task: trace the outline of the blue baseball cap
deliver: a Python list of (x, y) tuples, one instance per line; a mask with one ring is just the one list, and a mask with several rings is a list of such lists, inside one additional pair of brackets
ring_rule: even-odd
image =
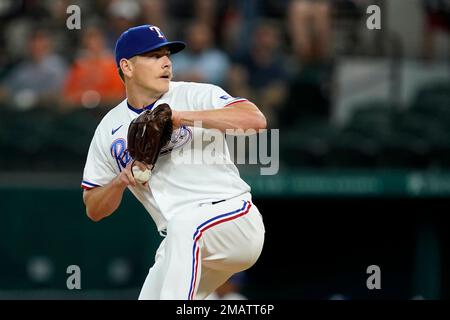
[(187, 46), (183, 41), (169, 41), (158, 27), (150, 25), (141, 25), (139, 26), (133, 27), (123, 32), (116, 42), (115, 53), (116, 64), (119, 68), (121, 58), (129, 59), (134, 56), (155, 50), (164, 47), (168, 47), (172, 55), (182, 50)]

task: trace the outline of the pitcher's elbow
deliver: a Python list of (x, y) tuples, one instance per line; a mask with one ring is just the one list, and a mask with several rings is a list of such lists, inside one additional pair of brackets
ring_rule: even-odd
[(86, 214), (90, 220), (94, 222), (98, 222), (104, 217), (99, 214), (94, 212), (93, 212), (87, 208), (86, 209)]
[(258, 130), (262, 130), (267, 128), (267, 121), (265, 116), (261, 113), (260, 114), (257, 120), (256, 119), (255, 129)]

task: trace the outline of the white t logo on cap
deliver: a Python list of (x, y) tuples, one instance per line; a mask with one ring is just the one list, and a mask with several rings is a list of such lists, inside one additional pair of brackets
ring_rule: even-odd
[(164, 36), (160, 29), (159, 28), (155, 26), (150, 26), (152, 27), (148, 27), (153, 31), (155, 31), (158, 35), (159, 38), (164, 38)]

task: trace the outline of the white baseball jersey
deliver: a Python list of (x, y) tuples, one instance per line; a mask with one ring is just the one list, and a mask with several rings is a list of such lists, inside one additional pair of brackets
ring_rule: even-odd
[[(210, 202), (233, 198), (249, 192), (250, 188), (240, 177), (237, 169), (231, 159), (223, 133), (218, 136), (214, 132), (214, 139), (205, 139), (211, 130), (195, 127), (189, 127), (183, 126), (173, 132), (171, 141), (161, 152), (147, 187), (140, 185), (128, 188), (144, 206), (153, 218), (159, 231), (165, 230), (171, 217), (195, 206)], [(125, 100), (107, 113), (98, 126), (90, 146), (84, 171), (82, 187), (88, 189), (109, 184), (123, 169), (131, 159), (127, 150), (127, 135), (129, 124), (144, 109), (135, 109)], [(214, 85), (185, 82), (170, 82), (169, 91), (153, 104), (145, 108), (150, 109), (165, 102), (173, 109), (179, 111), (192, 111), (224, 108), (238, 102), (247, 101), (242, 98), (233, 98), (222, 89)], [(205, 164), (207, 158), (213, 150), (215, 160), (220, 159), (219, 163)], [(189, 163), (180, 163), (189, 159), (194, 160)]]

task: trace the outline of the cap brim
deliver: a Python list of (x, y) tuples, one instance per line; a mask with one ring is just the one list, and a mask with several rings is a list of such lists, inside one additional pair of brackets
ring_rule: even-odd
[(178, 53), (184, 49), (185, 49), (186, 45), (184, 42), (180, 41), (174, 41), (172, 42), (167, 43), (169, 44), (165, 44), (168, 46), (171, 53), (172, 54)]
[(163, 47), (167, 47), (172, 55), (179, 52), (183, 50), (186, 46), (186, 44), (184, 42), (180, 41), (170, 41), (172, 42), (167, 42), (156, 45), (146, 49), (141, 52), (140, 52), (136, 55), (141, 54), (143, 54), (149, 52), (154, 51)]

